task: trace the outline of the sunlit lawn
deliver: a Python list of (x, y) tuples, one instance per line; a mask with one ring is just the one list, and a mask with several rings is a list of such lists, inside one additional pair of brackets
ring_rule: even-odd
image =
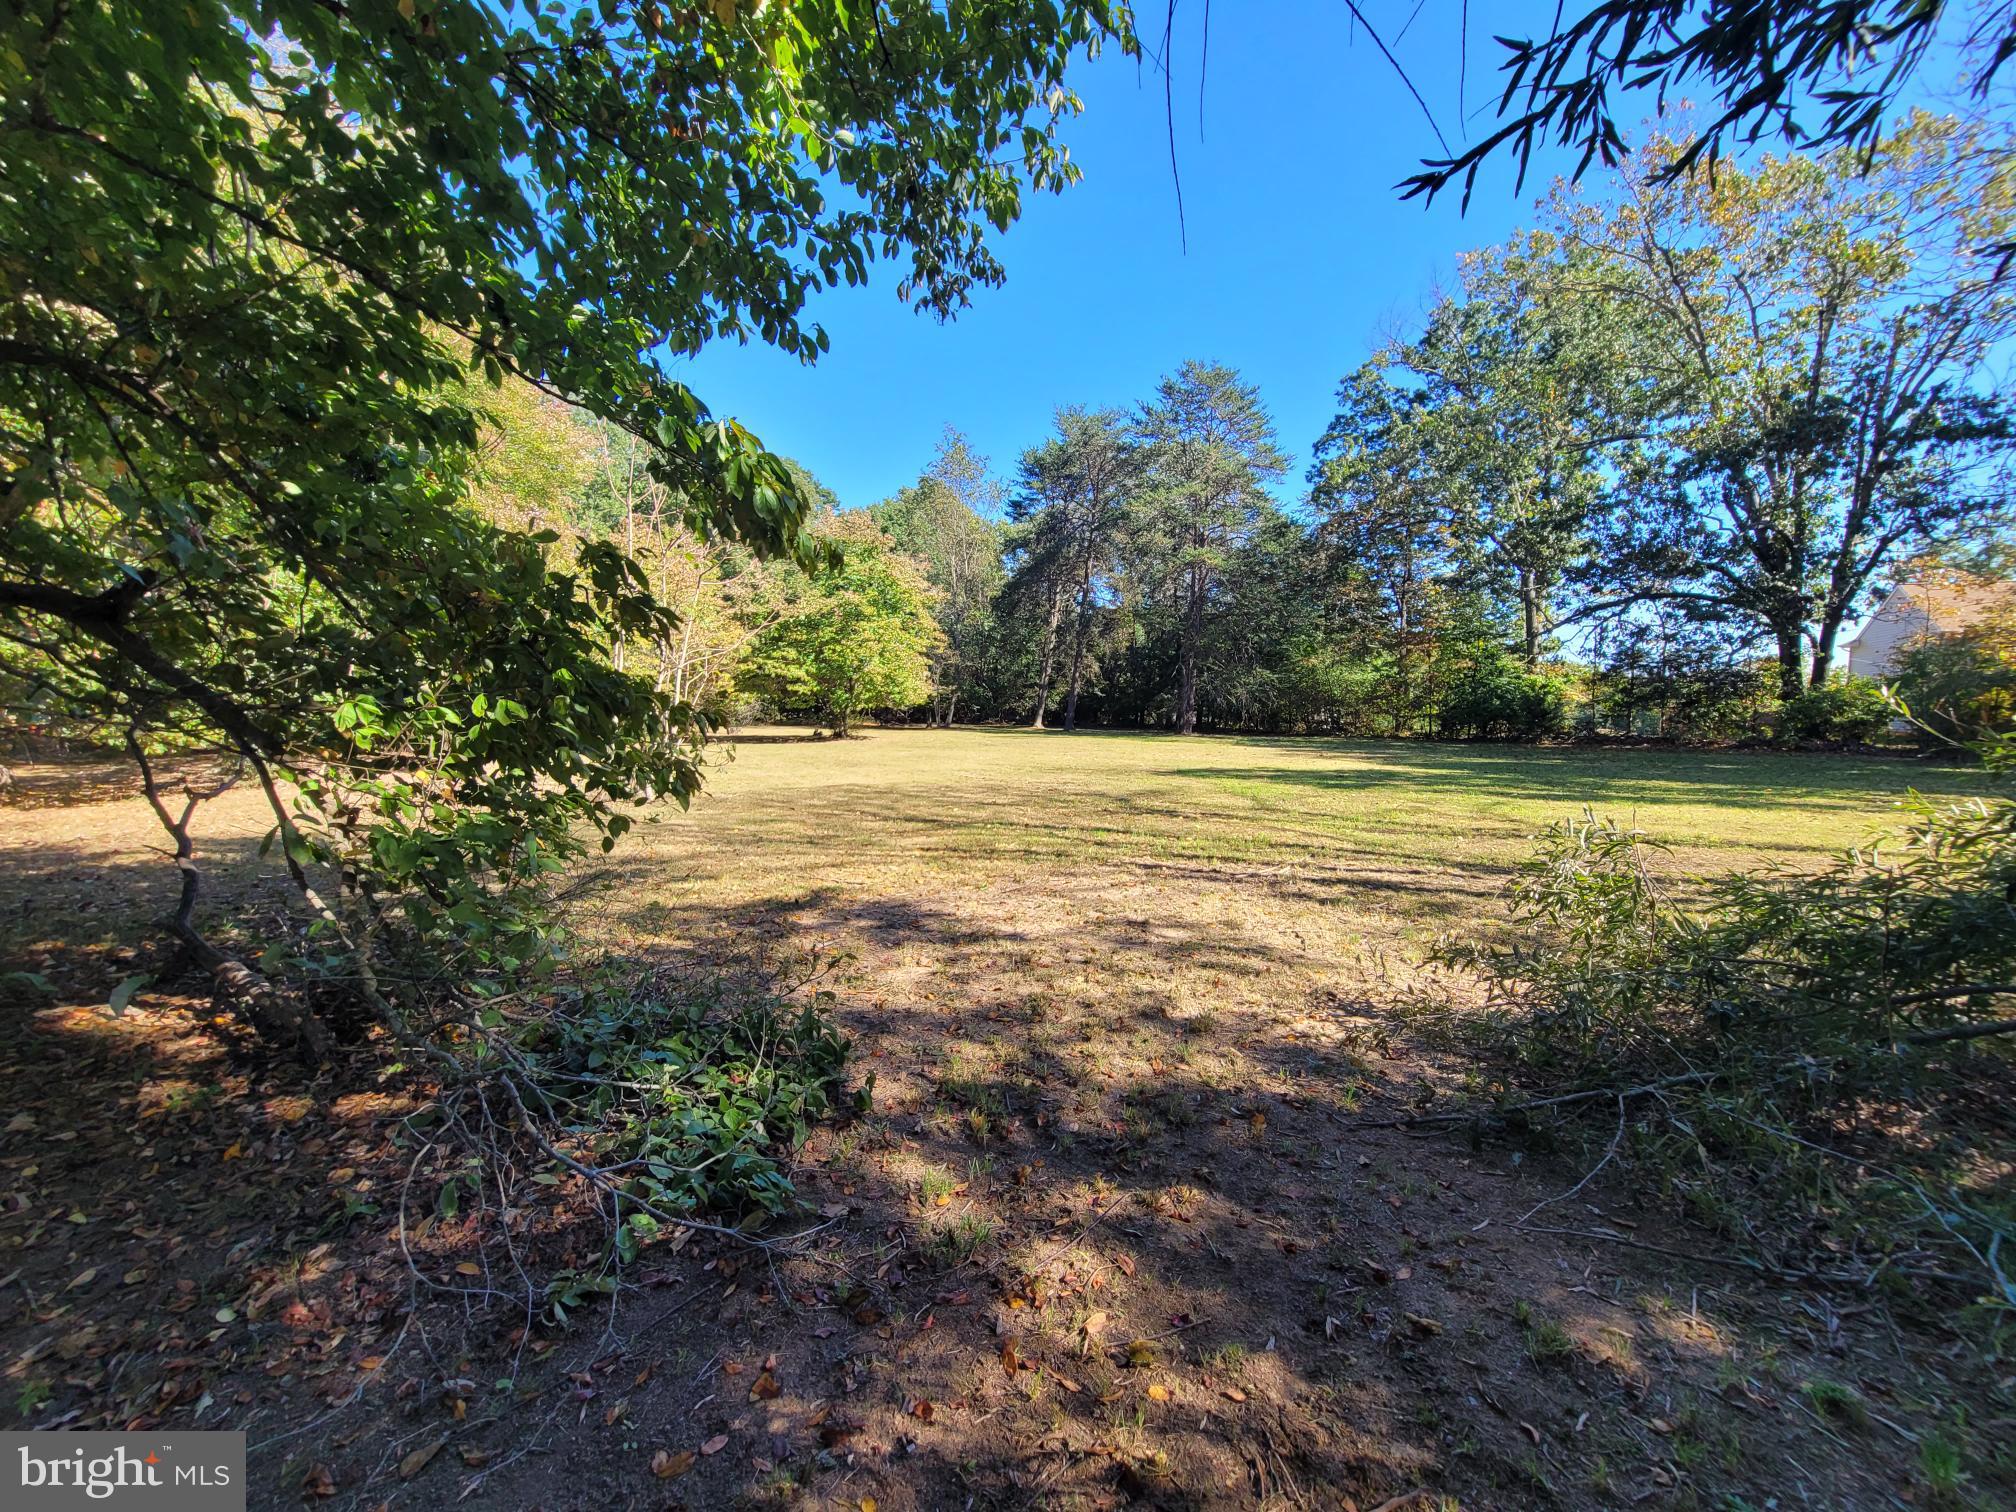
[(1042, 984), (1065, 957), (1094, 990), (1210, 996), (1217, 976), (1252, 1007), (1287, 1006), (1253, 968), (1330, 981), (1351, 960), (1384, 966), (1437, 936), (1497, 921), (1506, 877), (1543, 826), (1587, 807), (1635, 825), (1674, 849), (1664, 864), (1679, 875), (1771, 864), (1810, 866), (1900, 820), (1899, 803), (1914, 789), (1941, 799), (1983, 790), (1978, 773), (1922, 762), (1809, 755), (1587, 750), (1130, 734), (875, 730), (848, 741), (811, 741), (770, 730), (741, 741), (690, 814), (664, 813), (613, 859), (602, 917), (625, 942), (690, 944), (783, 929), (866, 953), (870, 965), (897, 949), (907, 965), (950, 973), (989, 993)]

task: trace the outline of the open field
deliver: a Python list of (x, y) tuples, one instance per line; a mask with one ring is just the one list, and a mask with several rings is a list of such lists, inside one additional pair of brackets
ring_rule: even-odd
[[(541, 1352), (497, 1324), (450, 1358), (433, 1358), (401, 1329), (384, 1207), (356, 1184), (405, 1104), (396, 1096), (340, 1095), (224, 1055), (164, 998), (113, 1022), (97, 1007), (173, 886), (138, 803), (110, 774), (73, 804), (54, 803), (58, 774), (30, 768), (0, 822), (0, 905), (10, 947), (57, 983), (61, 1007), (11, 1006), (0, 1092), (28, 1123), (8, 1126), (0, 1315), (11, 1392), (43, 1391), (37, 1408), (249, 1430), (255, 1505), (290, 1505), (308, 1483), (323, 1505), (627, 1506), (1012, 1507), (1878, 1507), (1927, 1504), (1917, 1443), (1955, 1420), (2005, 1414), (1948, 1354), (1958, 1335), (1842, 1297), (1769, 1287), (1738, 1269), (1626, 1247), (1592, 1231), (1690, 1253), (1715, 1249), (1654, 1194), (1592, 1184), (1536, 1222), (1582, 1235), (1514, 1227), (1586, 1171), (1590, 1156), (1360, 1126), (1462, 1090), (1467, 1072), (1414, 1044), (1395, 1005), (1436, 935), (1493, 928), (1507, 876), (1540, 826), (1589, 804), (1670, 843), (1675, 874), (1815, 861), (1889, 822), (1902, 795), (1977, 792), (1977, 774), (1899, 760), (913, 729), (833, 743), (752, 731), (690, 813), (664, 812), (601, 865), (579, 921), (595, 943), (677, 970), (838, 956), (836, 1009), (876, 1087), (870, 1115), (817, 1135), (793, 1174), (828, 1228), (813, 1253), (773, 1265), (701, 1241), (646, 1263), (643, 1288)], [(255, 908), (256, 810), (237, 794), (205, 811), (211, 852), (232, 855), (236, 906)], [(148, 1145), (149, 1190), (100, 1190), (93, 1132)], [(171, 1345), (130, 1315), (135, 1271), (193, 1300)], [(496, 1406), (443, 1418), (441, 1377), (515, 1380)], [(1852, 1425), (1817, 1415), (1810, 1386), (1853, 1383), (1878, 1416)], [(652, 1454), (723, 1443), (670, 1480), (652, 1474)], [(1970, 1462), (1971, 1494), (1996, 1505), (2010, 1467)], [(246, 1295), (278, 1286), (287, 1310), (248, 1325)], [(289, 1187), (350, 1149), (331, 1189)], [(455, 1446), (402, 1478), (400, 1458), (431, 1441)], [(750, 1392), (768, 1362), (776, 1396)]]

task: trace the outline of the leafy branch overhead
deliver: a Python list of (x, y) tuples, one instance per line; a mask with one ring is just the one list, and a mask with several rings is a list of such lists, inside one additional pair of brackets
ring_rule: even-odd
[[(1535, 149), (1551, 141), (1578, 152), (1577, 179), (1594, 161), (1614, 167), (1629, 151), (1619, 115), (1662, 113), (1692, 91), (1704, 100), (1704, 119), (1665, 172), (1678, 177), (1722, 157), (1728, 141), (1752, 144), (1769, 137), (1814, 151), (1841, 145), (1872, 154), (1905, 91), (1936, 44), (1956, 50), (1967, 62), (1972, 94), (1985, 99), (2016, 48), (2016, 13), (2006, 5), (1986, 5), (1968, 22), (1954, 22), (1957, 7), (1917, 0), (1766, 0), (1738, 5), (1715, 0), (1601, 0), (1577, 16), (1558, 8), (1546, 34), (1495, 38), (1504, 51), (1496, 130), (1462, 151), (1429, 161), (1402, 185), (1407, 197), (1435, 195), (1460, 179), (1466, 207), (1482, 166), (1501, 151), (1514, 155), (1522, 187)], [(1462, 15), (1466, 42), (1470, 17), (1467, 4)]]
[(1072, 54), (1127, 36), (1124, 14), (1103, 3), (994, 5), (983, 15), (906, 0), (886, 4), (491, 6), (472, 0), (196, 0), (169, 26), (151, 4), (30, 0), (0, 22), (0, 284), (0, 673), (108, 738), (241, 756), (273, 797), (276, 838), (293, 869), (337, 862), (348, 914), (316, 904), (353, 949), (388, 922), (478, 945), (507, 970), (546, 948), (536, 894), (585, 821), (611, 841), (626, 827), (622, 799), (694, 791), (697, 720), (673, 695), (610, 664), (611, 643), (665, 641), (670, 617), (641, 570), (610, 542), (587, 542), (558, 563), (548, 533), (482, 519), (466, 503), (485, 475), (483, 397), (463, 376), (542, 389), (632, 438), (682, 528), (814, 562), (805, 495), (788, 466), (666, 374), (663, 357), (751, 336), (812, 361), (826, 337), (802, 312), (813, 289), (861, 281), (875, 258), (902, 260), (904, 296), (943, 317), (1002, 275), (984, 236), (1016, 217), (1025, 188), (1058, 189), (1076, 176), (1057, 128), (1076, 106), (1061, 77)]

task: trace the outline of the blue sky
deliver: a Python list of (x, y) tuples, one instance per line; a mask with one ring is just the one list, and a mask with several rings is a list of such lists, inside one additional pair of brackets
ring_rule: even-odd
[[(1531, 219), (1533, 201), (1569, 159), (1539, 160), (1522, 196), (1514, 197), (1510, 170), (1481, 181), (1466, 217), (1452, 194), (1427, 209), (1392, 189), (1436, 143), (1420, 109), (1339, 0), (1219, 4), (1212, 15), (1200, 132), (1198, 66), (1204, 6), (1181, 6), (1174, 49), (1176, 139), (1188, 243), (1179, 234), (1161, 75), (1114, 53), (1083, 67), (1072, 79), (1087, 108), (1066, 134), (1085, 178), (1060, 196), (1034, 196), (1019, 223), (996, 243), (1009, 277), (948, 326), (911, 312), (893, 294), (898, 269), (885, 263), (870, 286), (823, 293), (811, 312), (828, 329), (833, 349), (811, 369), (763, 347), (718, 344), (674, 368), (718, 414), (738, 416), (772, 447), (799, 460), (852, 507), (872, 503), (917, 477), (947, 423), (962, 429), (1005, 477), (1020, 450), (1041, 440), (1059, 403), (1129, 405), (1149, 395), (1156, 378), (1189, 357), (1230, 363), (1259, 385), (1296, 466), (1278, 491), (1296, 497), (1311, 446), (1328, 419), (1336, 381), (1386, 335), (1413, 326), (1463, 250), (1492, 243)], [(1364, 5), (1454, 141), (1459, 140), (1457, 4), (1427, 0), (1404, 39), (1395, 41), (1413, 0)], [(1474, 14), (1468, 95), (1473, 133), (1489, 130), (1497, 49)], [(1542, 28), (1552, 8), (1493, 5), (1488, 27), (1501, 32)], [(1161, 46), (1161, 15), (1142, 21), (1151, 47)]]

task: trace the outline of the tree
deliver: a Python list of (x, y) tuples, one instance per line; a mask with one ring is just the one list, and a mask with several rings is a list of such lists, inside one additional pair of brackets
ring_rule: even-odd
[[(132, 746), (219, 750), (248, 763), (271, 800), (279, 849), (385, 1025), (404, 1034), (405, 1013), (371, 975), (372, 943), (398, 933), (514, 971), (543, 950), (539, 886), (587, 832), (615, 842), (626, 797), (694, 791), (698, 728), (686, 707), (608, 662), (612, 644), (662, 637), (671, 621), (640, 569), (604, 540), (553, 567), (540, 534), (488, 524), (470, 509), (482, 428), (464, 376), (517, 380), (586, 410), (646, 446), (669, 521), (771, 552), (798, 548), (809, 504), (782, 462), (668, 376), (659, 355), (752, 335), (810, 360), (826, 340), (801, 314), (811, 289), (863, 277), (874, 255), (908, 256), (902, 294), (943, 317), (1002, 274), (984, 235), (1017, 215), (1024, 186), (1059, 188), (1076, 176), (1057, 137), (1069, 57), (1111, 35), (1131, 46), (1123, 13), (1098, 0), (943, 9), (921, 0), (668, 9), (654, 0), (519, 9), (469, 0), (192, 0), (169, 21), (143, 0), (24, 0), (0, 20), (0, 235), (6, 249), (0, 335), (0, 652), (8, 680)], [(204, 940), (185, 906), (176, 930), (219, 980), (244, 971)], [(304, 867), (332, 860), (347, 881), (341, 916), (314, 893)]]
[(1543, 232), (1462, 259), (1462, 297), (1439, 300), (1418, 340), (1390, 345), (1380, 358), (1388, 379), (1419, 387), (1418, 421), (1435, 481), (1431, 499), (1446, 513), (1451, 536), (1468, 544), (1517, 608), (1522, 656), (1529, 669), (1538, 665), (1558, 612), (1558, 595), (1587, 552), (1591, 518), (1603, 501), (1619, 446), (1642, 438), (1660, 411), (1667, 387), (1655, 366), (1631, 359), (1644, 334), (1630, 310), (1574, 296), (1573, 289), (1592, 275), (1590, 253)]
[[(1484, 161), (1508, 147), (1518, 158), (1521, 185), (1533, 147), (1549, 139), (1580, 149), (1577, 179), (1595, 159), (1614, 167), (1627, 152), (1611, 91), (1639, 92), (1648, 103), (1703, 92), (1718, 110), (1660, 169), (1665, 179), (1686, 173), (1704, 159), (1713, 165), (1729, 137), (1752, 144), (1768, 133), (1814, 152), (1841, 145), (1873, 155), (1897, 103), (1940, 37), (1971, 66), (1971, 92), (1985, 100), (2001, 69), (2016, 52), (2016, 10), (2005, 4), (1985, 6), (1955, 50), (1953, 6), (1898, 0), (1759, 0), (1743, 5), (1702, 4), (1697, 0), (1602, 0), (1575, 17), (1560, 7), (1545, 38), (1502, 38), (1506, 82), (1496, 110), (1504, 125), (1460, 154), (1424, 162), (1424, 171), (1406, 180), (1407, 196), (1435, 194), (1460, 178), (1466, 203)], [(1817, 128), (1800, 123), (1817, 111)]]
[(1175, 722), (1178, 733), (1194, 733), (1198, 718), (1200, 663), (1208, 609), (1231, 554), (1250, 537), (1266, 499), (1262, 484), (1284, 473), (1289, 460), (1276, 446), (1272, 423), (1253, 386), (1242, 384), (1233, 368), (1190, 361), (1158, 384), (1157, 399), (1142, 409), (1134, 422), (1136, 435), (1146, 454), (1142, 525), (1162, 578), (1178, 598), (1181, 625)]
[(1653, 142), (1621, 173), (1622, 199), (1606, 211), (1557, 197), (1554, 214), (1567, 236), (1602, 259), (1585, 292), (1599, 310), (1624, 310), (1656, 331), (1651, 358), (1684, 380), (1684, 392), (1641, 458), (1635, 487), (1603, 550), (1618, 572), (1617, 590), (1585, 613), (1661, 596), (1758, 627), (1777, 647), (1783, 699), (1826, 682), (1839, 632), (1886, 563), (1983, 522), (1996, 494), (1988, 465), (2012, 436), (2006, 406), (1976, 386), (1981, 367), (2016, 320), (2016, 295), (1977, 248), (2016, 226), (2016, 169), (1955, 122), (1918, 116), (1866, 165), (1852, 155), (1766, 159), (1750, 173), (1724, 167), (1712, 179), (1664, 177), (1680, 149)]
[(931, 696), (930, 661), (944, 640), (933, 613), (933, 592), (923, 574), (866, 515), (842, 515), (826, 528), (825, 539), (832, 548), (833, 562), (784, 586), (782, 612), (750, 644), (735, 675), (738, 687), (787, 708), (808, 708), (844, 737), (859, 714), (877, 708), (909, 708)]
[(1019, 469), (1020, 488), (1010, 510), (1026, 529), (1017, 546), (1022, 571), (1034, 571), (1044, 579), (1044, 642), (1032, 719), (1033, 728), (1042, 728), (1054, 674), (1062, 667), (1065, 677), (1064, 729), (1074, 731), (1097, 608), (1141, 473), (1140, 457), (1128, 434), (1126, 417), (1118, 411), (1062, 407), (1056, 412), (1054, 437), (1024, 453)]
[(1394, 384), (1384, 364), (1376, 359), (1345, 378), (1338, 391), (1338, 411), (1315, 447), (1309, 477), (1309, 504), (1318, 517), (1314, 538), (1331, 557), (1339, 633), (1380, 664), (1392, 734), (1403, 734), (1434, 705), (1429, 675), (1435, 664), (1437, 638), (1463, 585), (1463, 545), (1454, 535), (1447, 497), (1460, 484), (1439, 474), (1438, 419), (1420, 391)]
[(960, 432), (948, 427), (932, 464), (919, 481), (869, 511), (899, 550), (923, 564), (928, 581), (937, 590), (936, 613), (945, 638), (933, 669), (934, 721), (949, 728), (962, 698), (973, 693), (993, 599), (1002, 577), (1002, 543), (996, 523), (999, 488), (988, 473), (986, 460), (976, 455)]

